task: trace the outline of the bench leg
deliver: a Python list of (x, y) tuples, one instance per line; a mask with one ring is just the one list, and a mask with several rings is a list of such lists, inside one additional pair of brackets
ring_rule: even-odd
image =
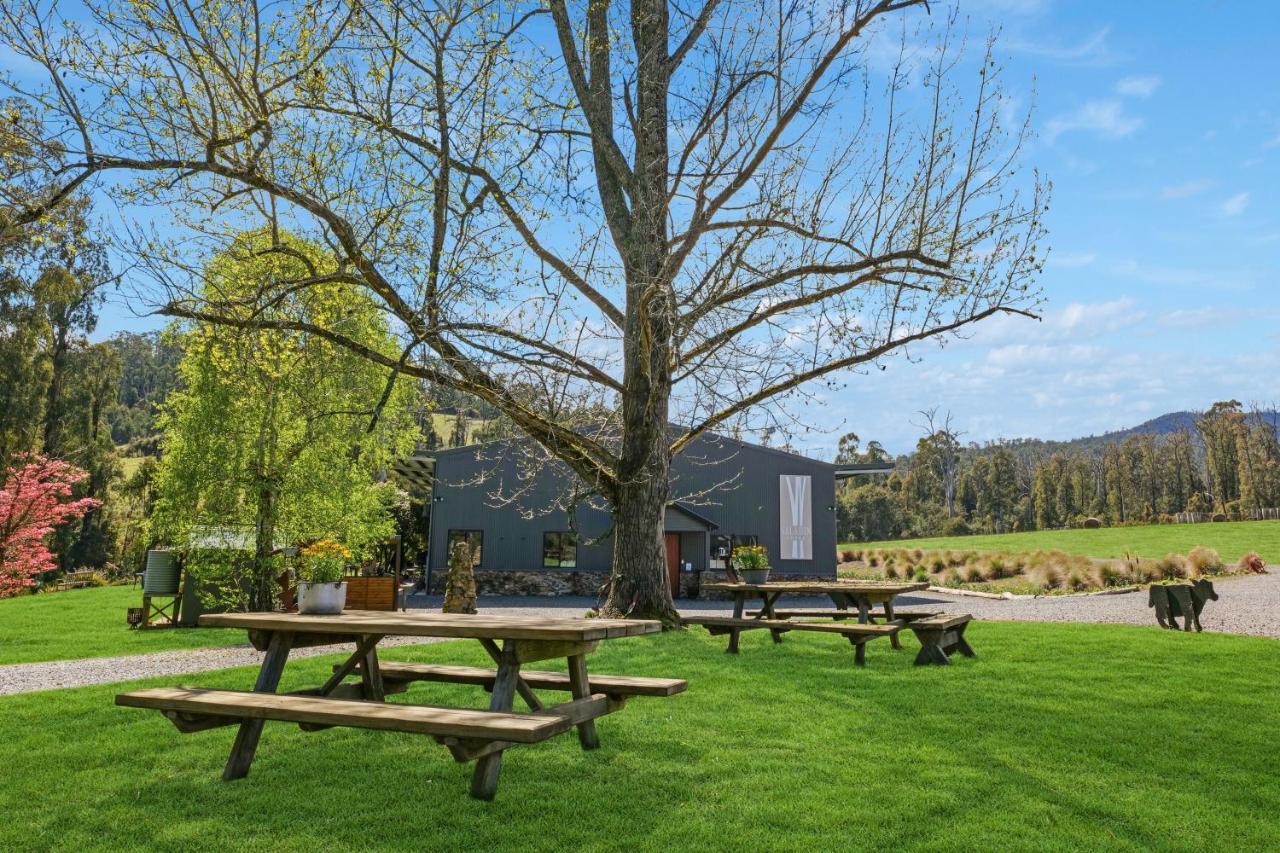
[(365, 700), (380, 702), (385, 701), (385, 691), (375, 644), (368, 649), (363, 656), (361, 677)]
[[(572, 695), (574, 699), (580, 699), (589, 698), (591, 694), (586, 664), (586, 657), (582, 654), (568, 657), (568, 669)], [(578, 725), (578, 733), (581, 746), (585, 750), (593, 750), (599, 748), (600, 744), (596, 730), (594, 720), (588, 720)]]
[(851, 637), (850, 639), (855, 648), (855, 664), (860, 667), (865, 666), (866, 660), (866, 642)]
[(944, 665), (950, 665), (949, 658), (940, 644), (942, 639), (942, 632), (936, 631), (921, 631), (916, 634), (921, 643), (921, 648), (914, 662), (917, 665), (933, 664)]
[[(772, 596), (765, 594), (763, 600), (760, 616), (759, 618), (777, 619), (774, 608), (774, 604), (779, 596), (775, 594)], [(771, 629), (770, 633), (774, 643), (777, 644), (783, 641), (783, 632), (779, 630)]]
[[(522, 678), (517, 678), (516, 689), (519, 694), (530, 710), (536, 712), (542, 710), (544, 705), (530, 686)], [(483, 637), (480, 641), (496, 665), (501, 662), (501, 652), (495, 641)]]
[[(265, 721), (261, 719), (248, 719), (240, 723), (223, 775), (225, 782), (245, 777), (248, 773), (253, 760)], [(286, 632), (273, 632), (254, 688), (255, 692), (274, 693), (279, 683), (292, 644), (293, 634)]]
[[(732, 654), (737, 654), (739, 651), (739, 643), (740, 629), (736, 628), (732, 628), (729, 633), (730, 637), (726, 652)], [(740, 593), (735, 593), (735, 603), (733, 615), (733, 619), (741, 619), (743, 615), (745, 600), (745, 596)]]
[[(892, 601), (885, 601), (883, 605), (885, 623), (891, 623), (894, 619), (894, 607)], [(890, 634), (891, 646), (894, 650), (902, 650), (902, 645), (897, 632), (891, 635)]]
[(957, 631), (956, 648), (965, 656), (971, 658), (976, 657), (975, 653), (964, 637), (964, 633), (968, 623), (960, 626)]
[[(513, 708), (516, 686), (519, 680), (519, 665), (515, 652), (515, 642), (505, 641), (499, 656), (498, 668), (491, 697), (490, 710), (510, 712)], [(473, 775), (471, 793), (472, 798), (484, 800), (492, 800), (496, 793), (504, 753), (500, 750), (485, 755), (478, 759)]]
[[(848, 599), (844, 594), (838, 593), (828, 593), (837, 610), (844, 611), (848, 611)], [(838, 614), (833, 617), (835, 621), (843, 621), (847, 616)]]

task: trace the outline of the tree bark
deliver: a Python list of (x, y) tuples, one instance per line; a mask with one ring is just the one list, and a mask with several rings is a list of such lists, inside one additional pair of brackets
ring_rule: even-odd
[[(630, 11), (637, 58), (635, 163), (630, 183), (631, 211), (624, 228), (614, 229), (621, 237), (625, 276), (623, 434), (614, 495), (614, 553), (609, 595), (604, 608), (605, 614), (657, 619), (670, 626), (678, 623), (665, 563), (664, 520), (669, 493), (670, 441), (668, 418), (672, 376), (673, 301), (671, 288), (663, 273), (668, 253), (667, 195), (669, 162), (667, 100), (670, 70), (667, 48), (668, 15), (666, 0), (635, 0)], [(619, 175), (601, 170), (606, 180), (621, 183)], [(601, 192), (605, 202), (621, 194)]]

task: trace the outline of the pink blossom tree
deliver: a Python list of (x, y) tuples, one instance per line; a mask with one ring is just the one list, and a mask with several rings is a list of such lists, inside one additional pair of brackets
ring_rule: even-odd
[(0, 490), (0, 598), (12, 596), (33, 585), (35, 576), (55, 568), (54, 556), (47, 544), (48, 537), (61, 525), (80, 518), (101, 504), (100, 500), (89, 498), (72, 499), (73, 487), (87, 476), (87, 472), (63, 461), (32, 456), (7, 469)]

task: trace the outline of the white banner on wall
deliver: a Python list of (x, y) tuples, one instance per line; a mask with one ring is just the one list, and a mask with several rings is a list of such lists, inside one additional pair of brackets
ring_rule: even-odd
[(807, 475), (780, 475), (780, 560), (813, 560), (812, 516), (812, 500), (811, 477)]

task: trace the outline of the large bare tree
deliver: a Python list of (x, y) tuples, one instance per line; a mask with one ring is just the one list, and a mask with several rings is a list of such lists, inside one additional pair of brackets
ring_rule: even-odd
[[(992, 315), (1034, 311), (1046, 188), (1019, 164), (1027, 127), (1003, 93), (991, 43), (967, 56), (956, 16), (917, 0), (634, 0), (630, 3), (498, 0), (365, 0), (93, 3), (72, 15), (45, 0), (6, 3), (0, 39), (47, 75), (14, 79), (12, 93), (43, 119), (41, 136), (23, 143), (48, 152), (45, 174), (22, 184), (49, 188), (40, 196), (5, 199), (3, 229), (37, 221), (61, 197), (94, 180), (130, 203), (132, 249), (163, 285), (165, 314), (233, 325), (301, 329), (326, 337), (386, 366), (481, 397), (614, 508), (614, 562), (607, 610), (673, 619), (661, 538), (670, 459), (708, 430), (773, 428), (788, 408), (777, 404), (929, 339), (953, 335)], [(265, 223), (322, 239), (337, 257), (337, 271), (271, 283), (251, 298), (220, 298), (193, 284), (208, 253), (226, 250), (237, 230)], [(264, 312), (296, 288), (338, 279), (369, 290), (392, 317), (403, 338), (403, 356), (388, 359), (333, 331)]]

